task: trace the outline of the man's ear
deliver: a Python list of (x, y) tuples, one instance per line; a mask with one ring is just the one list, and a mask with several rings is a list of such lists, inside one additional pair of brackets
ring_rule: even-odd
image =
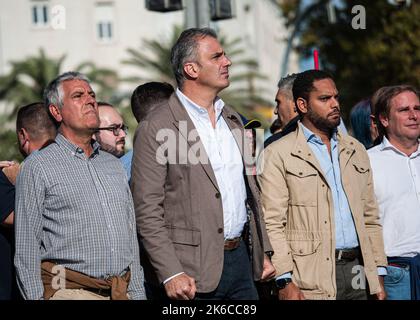
[(303, 98), (299, 97), (296, 101), (296, 106), (300, 112), (300, 113), (305, 114), (306, 114), (308, 110), (307, 107), (307, 101)]
[(388, 117), (382, 114), (379, 115), (379, 120), (383, 127), (387, 128), (389, 125), (389, 121)]
[(22, 128), (18, 131), (17, 136), (18, 134), (18, 138), (20, 145), (22, 145), (26, 142), (25, 141), (29, 139), (28, 133), (25, 128)]
[(51, 104), (50, 103), (49, 110), (50, 112), (53, 117), (57, 122), (61, 122), (62, 121), (62, 117), (60, 109), (55, 105)]
[(198, 77), (198, 73), (199, 69), (198, 64), (193, 62), (187, 62), (189, 63), (185, 63), (183, 68), (184, 70), (184, 72), (188, 78), (195, 79)]

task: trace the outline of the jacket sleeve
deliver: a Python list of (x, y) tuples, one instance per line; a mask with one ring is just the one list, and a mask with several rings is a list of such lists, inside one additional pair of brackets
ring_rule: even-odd
[(364, 207), (364, 211), (365, 225), (368, 236), (373, 252), (375, 262), (377, 266), (387, 266), (387, 260), (384, 249), (383, 234), (382, 226), (380, 222), (379, 211), (377, 201), (375, 196), (374, 189), (372, 170), (368, 156), (365, 151), (364, 159), (369, 167), (368, 182), (366, 190), (366, 197)]
[(293, 270), (293, 262), (291, 256), (291, 250), (286, 240), (285, 231), (287, 220), (289, 193), (286, 182), (285, 173), (284, 162), (279, 153), (270, 146), (264, 150), (259, 159), (259, 174), (258, 179), (261, 190), (261, 200), (263, 216), (265, 221), (268, 236), (274, 251), (272, 258), (272, 262), (276, 270), (276, 277)]
[[(135, 137), (132, 170), (131, 187), (135, 209), (137, 229), (140, 235), (140, 238), (158, 278), (161, 282), (176, 274), (183, 272), (182, 266), (175, 253), (175, 249), (173, 244), (169, 237), (167, 229), (165, 225), (163, 201), (165, 197), (165, 183), (167, 176), (168, 165), (166, 164), (167, 158), (164, 151), (164, 144), (161, 145), (157, 140), (158, 132), (161, 137), (165, 130), (159, 127), (156, 122), (144, 121), (139, 124)], [(171, 139), (166, 139), (172, 142)]]

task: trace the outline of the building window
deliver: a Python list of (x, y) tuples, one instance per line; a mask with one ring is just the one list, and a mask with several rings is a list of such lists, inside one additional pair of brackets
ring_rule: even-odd
[(110, 42), (114, 39), (115, 35), (114, 28), (114, 8), (112, 2), (100, 2), (96, 3), (95, 14), (96, 27), (96, 31), (97, 39), (101, 42)]
[(48, 26), (49, 22), (49, 9), (48, 2), (44, 1), (33, 1), (31, 6), (32, 12), (32, 24), (35, 26)]

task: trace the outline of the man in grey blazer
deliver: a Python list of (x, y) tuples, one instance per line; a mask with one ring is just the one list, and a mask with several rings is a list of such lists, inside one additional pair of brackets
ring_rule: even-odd
[(254, 281), (267, 280), (274, 276), (275, 271), (268, 256), (272, 251), (261, 214), (259, 193), (254, 176), (246, 174), (244, 162), (248, 159), (251, 151), (244, 141), (244, 130), (241, 118), (234, 110), (224, 104), (217, 94), (229, 85), (229, 67), (231, 63), (217, 39), (213, 30), (192, 28), (184, 31), (172, 49), (171, 60), (178, 86), (176, 91), (162, 107), (154, 109), (138, 127), (135, 138), (131, 186), (134, 200), (139, 234), (153, 270), (155, 280), (146, 279), (164, 287), (167, 296), (172, 299), (258, 299)]

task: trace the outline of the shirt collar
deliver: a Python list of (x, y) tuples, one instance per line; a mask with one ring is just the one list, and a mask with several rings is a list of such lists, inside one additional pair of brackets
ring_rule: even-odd
[[(71, 152), (74, 156), (76, 156), (80, 158), (86, 158), (86, 156), (84, 153), (83, 149), (67, 140), (61, 133), (58, 133), (55, 139), (55, 142), (60, 146), (66, 149)], [(92, 157), (97, 154), (98, 154), (100, 147), (99, 143), (96, 141), (92, 139), (91, 144), (92, 144), (93, 152), (91, 156)]]
[[(380, 145), (379, 146), (380, 151), (389, 150), (393, 150), (393, 151), (406, 157), (408, 156), (406, 154), (402, 152), (393, 145), (392, 145), (388, 139), (384, 136)], [(420, 155), (420, 143), (419, 144), (417, 150), (410, 155), (409, 157), (412, 158), (417, 156)], [(418, 141), (420, 142), (420, 140)]]
[[(191, 112), (195, 115), (198, 116), (206, 115), (208, 114), (207, 110), (194, 102), (185, 95), (182, 92), (179, 88), (177, 88), (176, 93), (178, 97), (185, 107)], [(223, 108), (225, 104), (223, 100), (219, 97), (216, 97), (213, 103), (216, 113), (216, 118), (217, 120), (220, 116), (222, 112)]]
[[(299, 122), (303, 131), (303, 133), (307, 141), (307, 142), (319, 144), (323, 145), (322, 139), (314, 133), (311, 130), (304, 126), (302, 122)], [(332, 143), (332, 145), (335, 145), (337, 142), (337, 129), (336, 127), (333, 131), (333, 132), (332, 136), (330, 140)]]

